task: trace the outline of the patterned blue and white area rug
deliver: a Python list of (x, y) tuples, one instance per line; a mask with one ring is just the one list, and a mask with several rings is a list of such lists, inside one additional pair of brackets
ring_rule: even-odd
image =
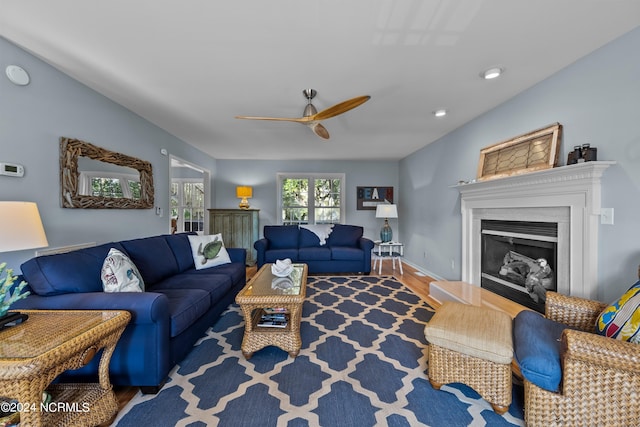
[(295, 359), (276, 347), (268, 347), (255, 353), (250, 360), (245, 360), (240, 349), (245, 322), (237, 305), (232, 305), (171, 374), (168, 382), (157, 395), (136, 395), (121, 412), (113, 424), (121, 427), (146, 425), (169, 426), (297, 427), (302, 426), (360, 427), (371, 426), (500, 426), (523, 425), (522, 387), (514, 387), (514, 398), (509, 412), (500, 417), (474, 391), (463, 385), (446, 385), (439, 391), (433, 389), (427, 379), (427, 346), (423, 331), (434, 310), (393, 277), (352, 276), (342, 277), (309, 277), (301, 327), (302, 349)]

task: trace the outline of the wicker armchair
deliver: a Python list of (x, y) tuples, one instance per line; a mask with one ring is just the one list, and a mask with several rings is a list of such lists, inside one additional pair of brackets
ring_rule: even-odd
[(546, 318), (574, 327), (580, 330), (567, 329), (563, 332), (561, 345), (562, 380), (559, 393), (551, 392), (538, 387), (524, 379), (525, 396), (525, 424), (531, 426), (640, 426), (640, 345), (605, 337), (595, 334), (595, 321), (606, 305), (599, 302), (547, 292), (546, 307)]

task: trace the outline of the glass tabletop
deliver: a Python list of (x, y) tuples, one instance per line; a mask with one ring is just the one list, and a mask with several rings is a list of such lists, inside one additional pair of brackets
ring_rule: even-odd
[(300, 295), (301, 291), (304, 287), (306, 280), (306, 264), (299, 264), (295, 263), (291, 274), (285, 277), (280, 277), (273, 275), (270, 268), (271, 264), (266, 264), (254, 277), (250, 285), (239, 294), (246, 297), (255, 296), (288, 295)]

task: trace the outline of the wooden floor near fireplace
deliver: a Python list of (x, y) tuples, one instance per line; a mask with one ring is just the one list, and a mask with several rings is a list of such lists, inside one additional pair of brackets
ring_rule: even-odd
[(468, 304), (487, 307), (505, 312), (513, 318), (521, 311), (529, 308), (523, 306), (517, 303), (485, 289), (462, 281), (431, 281), (429, 288), (429, 296), (434, 300), (440, 303), (447, 301), (455, 301)]

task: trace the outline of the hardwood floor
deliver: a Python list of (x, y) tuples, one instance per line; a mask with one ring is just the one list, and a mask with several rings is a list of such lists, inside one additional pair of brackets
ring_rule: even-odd
[[(375, 271), (371, 271), (371, 276), (387, 276), (391, 275), (401, 282), (419, 296), (432, 307), (437, 308), (440, 304), (436, 301), (430, 298), (428, 294), (429, 282), (436, 280), (428, 276), (421, 275), (417, 270), (407, 264), (403, 264), (403, 270), (404, 274), (400, 274), (399, 269), (392, 269), (392, 263), (388, 260), (383, 262), (382, 270), (380, 275)], [(138, 391), (138, 387), (114, 387), (120, 410), (133, 398)], [(256, 267), (247, 267), (247, 281), (256, 273)], [(98, 427), (108, 427), (112, 422), (109, 422)]]

